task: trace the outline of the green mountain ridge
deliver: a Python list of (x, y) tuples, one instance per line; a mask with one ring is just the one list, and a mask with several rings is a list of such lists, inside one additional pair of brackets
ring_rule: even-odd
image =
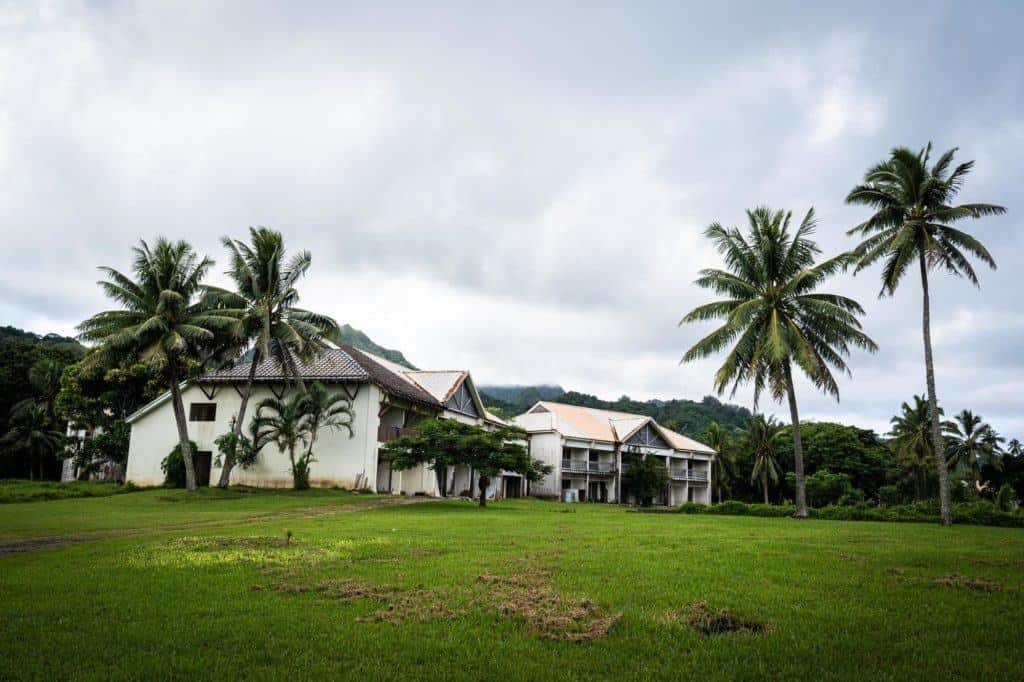
[(413, 370), (418, 370), (404, 355), (401, 351), (386, 348), (376, 343), (362, 331), (355, 328), (348, 324), (340, 326), (340, 337), (342, 341), (358, 349), (374, 354)]

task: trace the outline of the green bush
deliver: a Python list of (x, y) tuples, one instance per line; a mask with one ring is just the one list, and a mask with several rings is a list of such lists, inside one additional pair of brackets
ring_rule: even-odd
[(889, 484), (887, 485), (880, 486), (878, 493), (879, 493), (879, 501), (881, 505), (887, 507), (895, 505), (899, 502), (899, 488), (895, 485)]
[[(855, 505), (833, 505), (810, 509), (810, 516), (815, 519), (853, 521), (906, 522), (938, 522), (939, 510), (937, 502), (929, 501), (885, 507), (874, 507), (862, 502)], [(955, 504), (952, 508), (952, 516), (955, 523), (964, 524), (1024, 528), (1024, 514), (1000, 511), (993, 503), (982, 501)], [(676, 512), (690, 514), (710, 514), (766, 517), (773, 518), (794, 516), (794, 507), (790, 505), (747, 504), (739, 501), (730, 501), (712, 506), (687, 503), (677, 508)]]
[[(181, 447), (179, 442), (164, 459), (161, 464), (161, 468), (165, 475), (165, 484), (167, 487), (182, 488), (186, 487), (186, 474), (184, 462), (181, 452)], [(194, 442), (190, 441), (190, 449), (194, 454), (197, 450), (197, 446)]]
[(1000, 488), (997, 494), (995, 502), (998, 509), (1003, 512), (1009, 512), (1013, 511), (1014, 505), (1014, 491), (1012, 487), (1009, 483), (1004, 483)]

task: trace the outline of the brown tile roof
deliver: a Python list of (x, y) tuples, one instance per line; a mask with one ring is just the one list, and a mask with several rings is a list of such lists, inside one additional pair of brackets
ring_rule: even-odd
[[(310, 361), (299, 363), (303, 380), (330, 383), (340, 383), (344, 382), (363, 383), (372, 382), (393, 396), (434, 408), (442, 408), (441, 403), (423, 389), (404, 379), (366, 354), (347, 344), (339, 344), (338, 348), (330, 349)], [(201, 376), (199, 382), (229, 383), (246, 380), (251, 366), (250, 362), (238, 362), (233, 366)], [(287, 377), (276, 360), (270, 358), (261, 360), (256, 369), (255, 380), (259, 382), (288, 381)]]

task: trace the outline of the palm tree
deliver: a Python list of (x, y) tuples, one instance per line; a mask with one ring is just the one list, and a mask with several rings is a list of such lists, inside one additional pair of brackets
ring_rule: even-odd
[[(846, 198), (846, 203), (870, 206), (875, 211), (870, 218), (850, 230), (848, 234), (857, 234), (864, 238), (854, 252), (857, 272), (884, 258), (880, 296), (893, 295), (900, 281), (916, 259), (920, 271), (923, 299), (923, 335), (932, 445), (934, 452), (942, 452), (944, 445), (938, 409), (930, 328), (929, 269), (941, 267), (978, 285), (978, 278), (966, 255), (971, 254), (995, 270), (996, 264), (987, 249), (972, 236), (951, 226), (956, 222), (1005, 213), (1004, 207), (982, 203), (950, 205), (973, 167), (973, 160), (952, 167), (956, 149), (949, 150), (930, 166), (931, 143), (916, 154), (908, 148), (894, 148), (888, 157), (867, 171), (863, 183), (854, 187)], [(940, 495), (941, 523), (951, 525), (948, 473), (942, 458), (936, 458)]]
[(844, 360), (853, 345), (874, 352), (876, 345), (862, 330), (857, 316), (864, 313), (860, 305), (850, 298), (816, 291), (821, 283), (849, 263), (846, 254), (815, 264), (818, 247), (810, 238), (816, 227), (812, 208), (794, 233), (790, 234), (791, 213), (760, 207), (748, 212), (749, 234), (714, 223), (705, 230), (725, 259), (726, 270), (705, 269), (695, 283), (727, 298), (692, 309), (679, 324), (721, 318), (725, 323), (690, 348), (683, 357), (684, 362), (705, 358), (731, 346), (724, 362), (715, 375), (715, 388), (720, 395), (731, 383), (733, 394), (741, 383), (753, 383), (755, 408), (762, 390), (767, 389), (775, 400), (788, 399), (793, 431), (796, 484), (796, 517), (807, 518), (802, 441), (793, 378), (793, 365), (802, 370), (816, 387), (838, 398), (839, 392), (831, 367), (850, 373)]
[[(901, 413), (889, 420), (892, 426), (889, 434), (893, 451), (901, 465), (910, 472), (914, 479), (915, 487), (915, 499), (920, 500), (925, 496), (927, 487), (927, 471), (934, 468), (935, 455), (931, 435), (930, 409), (927, 399), (915, 394), (913, 407), (905, 401), (901, 406)], [(951, 422), (942, 422), (943, 430), (948, 431), (951, 427)], [(943, 412), (941, 406), (939, 410), (940, 417)]]
[(0, 440), (0, 446), (13, 452), (27, 454), (29, 461), (30, 480), (35, 480), (35, 464), (38, 463), (39, 477), (43, 477), (43, 462), (45, 458), (55, 456), (64, 443), (64, 434), (56, 428), (44, 404), (35, 403), (23, 405), (12, 410), (11, 421), (8, 432)]
[(121, 308), (100, 313), (79, 324), (80, 338), (100, 343), (98, 350), (85, 358), (83, 366), (119, 366), (123, 363), (143, 362), (158, 372), (169, 387), (186, 474), (186, 488), (191, 491), (197, 488), (180, 383), (201, 366), (220, 337), (234, 329), (236, 318), (230, 310), (212, 311), (199, 301), (202, 280), (214, 262), (207, 257), (200, 258), (189, 244), (183, 241), (172, 242), (159, 237), (152, 250), (144, 240), (133, 251), (132, 278), (112, 268), (102, 267), (107, 279), (98, 283), (105, 294), (119, 304)]
[(729, 432), (716, 422), (712, 422), (707, 428), (704, 435), (704, 442), (712, 448), (717, 453), (711, 468), (713, 490), (717, 492), (718, 502), (723, 502), (723, 488), (727, 491), (731, 490), (730, 482), (736, 475), (736, 464), (733, 440)]
[(784, 433), (784, 426), (773, 417), (766, 419), (762, 414), (756, 414), (748, 419), (746, 428), (743, 432), (747, 445), (752, 451), (754, 458), (754, 464), (751, 475), (751, 483), (756, 484), (759, 480), (762, 486), (765, 504), (769, 504), (768, 490), (769, 480), (774, 484), (778, 483), (780, 475), (780, 469), (776, 455), (776, 447), (779, 443)]
[(313, 449), (319, 431), (324, 428), (332, 430), (344, 430), (348, 432), (350, 438), (354, 437), (353, 424), (355, 416), (350, 400), (343, 394), (339, 392), (330, 393), (320, 382), (316, 382), (309, 386), (305, 395), (304, 410), (306, 416), (309, 433), (309, 441), (305, 459), (307, 464), (314, 461), (313, 456)]
[(1008, 443), (1006, 449), (1007, 454), (1015, 458), (1020, 457), (1024, 452), (1024, 448), (1018, 438), (1013, 438)]
[(982, 466), (987, 465), (1001, 471), (1000, 445), (1005, 439), (998, 435), (990, 425), (982, 420), (981, 416), (965, 409), (955, 417), (956, 423), (952, 427), (949, 452), (947, 463), (949, 467), (957, 467), (969, 471), (976, 484), (979, 480)]
[(274, 443), (279, 451), (288, 455), (293, 479), (293, 487), (297, 490), (309, 488), (308, 461), (304, 461), (305, 456), (301, 454), (297, 456), (297, 450), (308, 443), (310, 439), (309, 423), (306, 412), (306, 398), (304, 393), (297, 392), (289, 399), (266, 398), (259, 403), (253, 423), (253, 429), (255, 434), (254, 447), (258, 450), (269, 443)]
[[(301, 251), (287, 260), (282, 233), (264, 227), (250, 228), (250, 245), (224, 236), (222, 242), (229, 252), (230, 266), (227, 272), (235, 284), (235, 292), (211, 286), (204, 288), (210, 302), (218, 306), (241, 311), (237, 342), (244, 347), (251, 347), (249, 372), (233, 428), (236, 441), (241, 434), (257, 366), (263, 359), (272, 358), (295, 383), (302, 384), (298, 363), (322, 352), (327, 348), (325, 340), (339, 340), (338, 325), (332, 318), (295, 307), (300, 299), (295, 285), (307, 272), (311, 264), (310, 251)], [(218, 483), (222, 488), (228, 485), (235, 459), (227, 453)]]

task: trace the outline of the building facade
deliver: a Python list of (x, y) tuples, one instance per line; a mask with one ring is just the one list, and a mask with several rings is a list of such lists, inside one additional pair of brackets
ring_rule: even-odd
[(553, 472), (540, 482), (530, 484), (530, 494), (542, 497), (564, 499), (566, 492), (580, 501), (634, 503), (622, 490), (623, 455), (634, 450), (663, 460), (670, 482), (657, 501), (662, 504), (677, 505), (689, 501), (707, 504), (711, 502), (710, 481), (715, 452), (710, 447), (663, 427), (650, 417), (570, 405), (542, 400), (525, 413), (515, 418), (515, 424), (528, 432), (531, 456), (553, 467)]
[[(476, 474), (459, 466), (435, 471), (424, 465), (404, 471), (392, 471), (386, 460), (378, 456), (380, 445), (409, 432), (420, 421), (436, 417), (451, 418), (494, 430), (505, 423), (485, 410), (468, 371), (414, 371), (342, 343), (308, 363), (299, 363), (304, 382), (318, 381), (349, 398), (354, 415), (353, 432), (325, 430), (319, 431), (310, 477), (311, 486), (373, 490), (382, 493), (435, 496), (459, 495), (475, 491)], [(197, 445), (194, 458), (199, 485), (215, 484), (220, 475), (215, 439), (232, 430), (251, 365), (241, 360), (231, 368), (204, 375), (184, 386), (182, 392), (190, 439)], [(158, 485), (164, 483), (163, 460), (178, 442), (177, 428), (168, 392), (127, 418), (132, 430), (125, 479), (139, 485)], [(234, 467), (229, 483), (265, 487), (291, 487), (292, 478), (287, 457), (268, 444), (250, 468)], [(298, 389), (288, 381), (277, 362), (268, 359), (258, 363), (243, 432), (247, 434), (260, 402), (267, 397), (281, 398)], [(525, 493), (524, 483), (517, 474), (507, 473), (493, 480), (487, 494), (492, 499)]]

